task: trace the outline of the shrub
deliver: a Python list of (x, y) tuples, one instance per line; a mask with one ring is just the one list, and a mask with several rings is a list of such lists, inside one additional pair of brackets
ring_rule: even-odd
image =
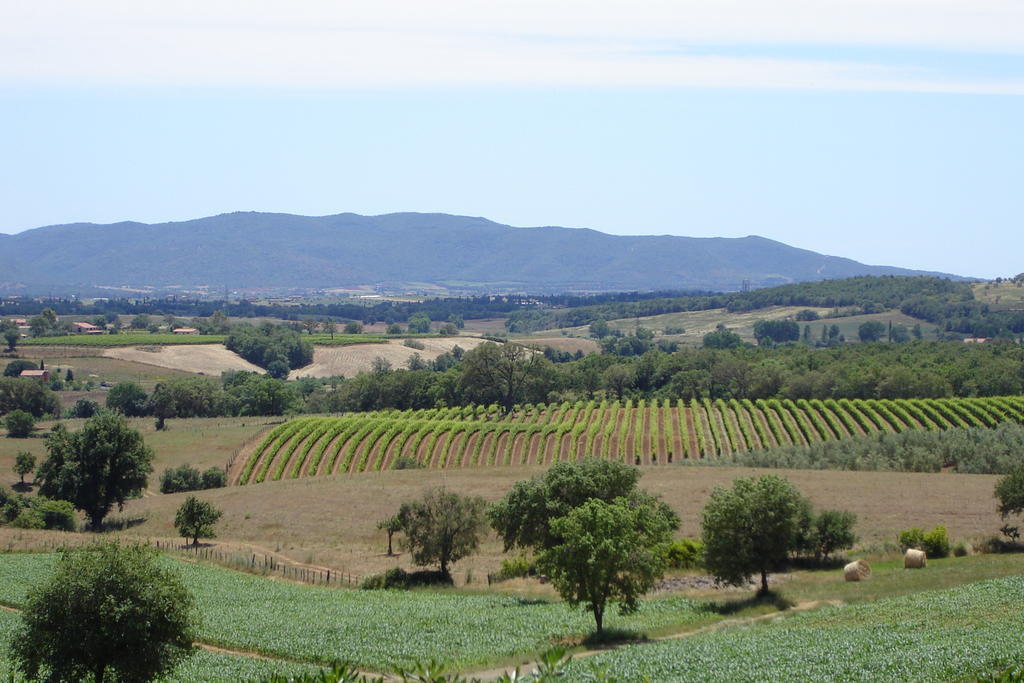
[(400, 568), (392, 568), (383, 573), (369, 576), (361, 583), (361, 588), (365, 590), (397, 589), (402, 590), (423, 586), (452, 585), (453, 581), (449, 573), (433, 570), (424, 570), (412, 572), (407, 572)]
[(911, 528), (900, 532), (898, 538), (899, 545), (903, 551), (912, 548), (919, 549), (923, 549), (925, 532), (919, 528)]
[(73, 407), (68, 410), (67, 416), (71, 418), (83, 418), (87, 419), (93, 416), (100, 408), (99, 404), (95, 401), (85, 398), (81, 398), (77, 400)]
[(676, 569), (692, 569), (700, 566), (703, 549), (703, 543), (699, 540), (683, 539), (678, 541), (674, 541), (669, 544), (666, 549), (666, 559), (669, 567)]
[(220, 488), (226, 486), (226, 473), (224, 469), (216, 467), (212, 467), (203, 472), (201, 482), (202, 489)]
[(5, 424), (9, 437), (16, 438), (27, 438), (32, 433), (35, 423), (35, 419), (32, 414), (21, 410), (12, 410), (5, 418)]
[(45, 522), (41, 514), (37, 511), (30, 508), (26, 508), (21, 510), (18, 516), (10, 523), (12, 527), (24, 529), (45, 529)]
[(162, 493), (169, 493), (198, 490), (202, 487), (202, 481), (200, 473), (197, 469), (187, 465), (183, 465), (177, 468), (169, 468), (165, 469), (160, 478), (160, 489)]
[(923, 547), (929, 558), (941, 558), (948, 557), (951, 551), (951, 545), (948, 536), (947, 530), (945, 526), (940, 525), (924, 535), (923, 540)]
[(968, 555), (968, 549), (966, 543), (962, 542), (958, 542), (953, 548), (953, 555), (956, 557), (963, 557)]
[(810, 548), (816, 559), (826, 560), (836, 551), (852, 548), (857, 539), (852, 527), (856, 524), (856, 514), (847, 511), (833, 510), (824, 510), (813, 518), (808, 539)]
[(418, 350), (425, 350), (425, 345), (421, 342), (415, 339), (410, 338), (404, 340), (403, 344), (404, 346)]
[(3, 374), (6, 377), (18, 377), (23, 370), (28, 369), (38, 369), (37, 364), (31, 361), (21, 359), (12, 361), (6, 365)]
[(499, 571), (494, 577), (495, 580), (500, 581), (534, 575), (536, 570), (534, 564), (524, 554), (516, 557), (510, 558), (503, 560)]
[(392, 468), (396, 470), (413, 469), (419, 469), (423, 467), (414, 457), (408, 456), (400, 456), (393, 461)]
[(43, 497), (36, 497), (31, 504), (31, 509), (41, 517), (45, 529), (67, 531), (75, 531), (77, 527), (76, 517), (74, 507), (69, 501), (53, 500)]

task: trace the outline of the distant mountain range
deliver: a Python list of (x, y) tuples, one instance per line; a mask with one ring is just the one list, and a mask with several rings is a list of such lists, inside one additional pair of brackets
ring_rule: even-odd
[(864, 275), (952, 275), (862, 264), (849, 259), (823, 255), (757, 236), (738, 238), (699, 238), (668, 236), (615, 236), (591, 230), (556, 227), (515, 228), (480, 218), (442, 214), (398, 213), (370, 217), (349, 213), (320, 217), (268, 213), (238, 212), (180, 222), (153, 224), (126, 222), (105, 225), (81, 223), (43, 227), (12, 235), (0, 235), (0, 292), (71, 293), (101, 286), (168, 287), (205, 285), (217, 289), (312, 289), (366, 285), (416, 289), (435, 286), (452, 291), (525, 291), (529, 292), (682, 289), (737, 290), (745, 280), (753, 287)]

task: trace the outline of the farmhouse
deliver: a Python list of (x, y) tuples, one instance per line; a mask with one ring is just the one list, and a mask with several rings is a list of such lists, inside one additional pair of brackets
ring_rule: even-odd
[(72, 332), (76, 334), (104, 334), (103, 330), (95, 325), (87, 322), (72, 322), (71, 325)]
[(36, 369), (26, 369), (21, 371), (18, 377), (32, 378), (37, 379), (43, 382), (50, 382), (50, 374), (48, 370), (44, 369), (40, 370)]
[(195, 328), (187, 327), (182, 327), (173, 329), (173, 334), (180, 335), (199, 335), (199, 330)]

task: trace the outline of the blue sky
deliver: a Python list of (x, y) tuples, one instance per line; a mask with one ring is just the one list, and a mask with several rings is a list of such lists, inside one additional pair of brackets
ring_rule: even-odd
[(863, 261), (989, 277), (1023, 272), (1024, 153), (1024, 6), (996, 0), (859, 2), (613, 1), (605, 7), (568, 0), (544, 3), (410, 2), (387, 0), (372, 4), (235, 2), (129, 3), (102, 0), (88, 5), (42, 0), (0, 10), (0, 231), (11, 233), (52, 223), (179, 220), (235, 210), (277, 211), (315, 215), (343, 212), (439, 211), (482, 216), (513, 225), (566, 225), (622, 234), (761, 235), (790, 244)]

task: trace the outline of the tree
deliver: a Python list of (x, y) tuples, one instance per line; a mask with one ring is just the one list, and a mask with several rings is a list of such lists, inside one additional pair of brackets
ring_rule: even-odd
[(869, 321), (861, 324), (858, 328), (858, 336), (861, 342), (867, 343), (879, 341), (887, 330), (886, 325), (878, 321)]
[(486, 526), (485, 510), (486, 504), (483, 498), (475, 496), (463, 496), (441, 487), (427, 490), (421, 500), (402, 504), (398, 515), (404, 537), (402, 545), (412, 553), (413, 561), (420, 566), (439, 563), (441, 573), (448, 574), (450, 565), (475, 551)]
[(402, 521), (399, 515), (396, 515), (380, 520), (377, 525), (378, 529), (383, 530), (387, 533), (388, 545), (387, 554), (389, 557), (393, 555), (393, 545), (392, 543), (394, 534), (402, 530)]
[(798, 340), (800, 336), (800, 327), (795, 321), (785, 320), (760, 320), (755, 323), (753, 330), (755, 338), (758, 340), (759, 344), (764, 345), (767, 339), (779, 343)]
[(588, 330), (590, 336), (597, 339), (601, 339), (609, 335), (610, 331), (610, 327), (606, 321), (602, 319), (598, 319), (591, 323)]
[(768, 593), (767, 571), (785, 560), (796, 543), (800, 513), (807, 507), (804, 499), (788, 480), (773, 474), (758, 479), (742, 478), (735, 480), (731, 489), (715, 487), (702, 513), (702, 538), (704, 545), (704, 566), (721, 582), (735, 586), (745, 585), (756, 572), (761, 576), (760, 594)]
[(331, 336), (332, 340), (337, 331), (337, 323), (331, 318), (326, 318), (322, 324), (323, 331)]
[(318, 321), (311, 317), (307, 317), (302, 320), (302, 326), (308, 334), (312, 335), (319, 325)]
[(31, 414), (38, 419), (47, 414), (59, 415), (60, 411), (60, 405), (55, 393), (35, 379), (17, 377), (13, 378), (0, 378), (0, 415), (15, 410), (22, 410)]
[(0, 325), (0, 332), (4, 338), (7, 344), (7, 350), (13, 352), (18, 342), (20, 341), (21, 333), (16, 324), (11, 321), (3, 321)]
[(4, 377), (18, 377), (22, 371), (27, 369), (31, 370), (38, 369), (36, 363), (23, 359), (19, 359), (10, 362), (6, 365), (3, 374)]
[(14, 472), (19, 475), (21, 484), (25, 484), (25, 476), (35, 470), (36, 464), (36, 456), (29, 452), (23, 451), (17, 453), (14, 467)]
[(30, 436), (35, 426), (35, 419), (32, 414), (22, 410), (13, 410), (5, 416), (4, 421), (8, 437), (15, 438), (26, 438)]
[(715, 331), (705, 334), (703, 338), (703, 345), (705, 348), (724, 349), (740, 348), (743, 344), (742, 338), (737, 334), (727, 329), (720, 323)]
[(63, 425), (57, 425), (47, 437), (48, 459), (38, 468), (37, 479), (43, 480), (38, 493), (48, 497), (69, 501), (86, 514), (94, 531), (100, 530), (102, 521), (115, 504), (122, 509), (125, 500), (139, 495), (146, 487), (148, 474), (152, 471), (153, 451), (146, 446), (140, 433), (130, 428), (125, 418), (115, 413), (102, 413), (87, 421), (80, 432), (69, 433)]
[[(1024, 511), (1024, 468), (1018, 468), (1002, 478), (997, 483), (995, 489), (995, 496), (999, 501), (997, 509), (1004, 521), (1011, 515), (1021, 515)], [(1017, 527), (1011, 527), (1007, 524), (1003, 528), (1004, 533), (1012, 538), (1020, 534)]]
[(112, 543), (81, 549), (63, 550), (51, 579), (29, 591), (21, 627), (13, 635), (11, 650), (18, 669), (29, 678), (44, 677), (48, 680), (67, 681), (91, 679), (96, 683), (102, 683), (111, 672), (118, 681), (149, 681), (169, 672), (182, 659), (191, 654), (195, 623), (193, 600), (177, 575), (159, 564), (154, 550), (141, 546), (121, 546)]
[(351, 321), (344, 326), (344, 333), (353, 335), (357, 334), (361, 334), (363, 331), (363, 326), (360, 322), (356, 321)]
[(147, 412), (147, 401), (148, 397), (144, 389), (139, 385), (133, 382), (122, 382), (111, 388), (107, 395), (106, 402), (106, 408), (119, 412), (128, 417), (138, 417), (145, 416)]
[(199, 538), (212, 538), (216, 536), (212, 526), (219, 520), (223, 513), (207, 502), (201, 501), (194, 496), (189, 496), (176, 512), (174, 526), (184, 538), (193, 538), (192, 545), (198, 545)]
[(427, 314), (421, 312), (413, 315), (408, 319), (408, 331), (412, 334), (424, 334), (429, 333), (430, 329), (431, 320)]
[(521, 402), (528, 384), (541, 373), (547, 362), (542, 355), (518, 344), (506, 343), (501, 345), (491, 342), (486, 342), (464, 355), (462, 362), (462, 372), (461, 383), (467, 391), (486, 402), (496, 400), (502, 407), (505, 413), (509, 413), (517, 402)]
[(651, 589), (667, 568), (667, 556), (665, 549), (670, 541), (674, 527), (655, 505), (632, 506), (626, 498), (619, 498), (610, 503), (593, 498), (570, 511), (568, 515), (554, 519), (551, 524), (552, 531), (562, 541), (539, 554), (537, 565), (540, 571), (547, 575), (558, 592), (572, 606), (583, 604), (593, 613), (598, 634), (602, 632), (604, 615), (608, 601), (617, 601), (623, 614), (635, 612), (638, 606), (638, 598)]
[(563, 539), (550, 527), (553, 520), (567, 515), (574, 509), (593, 499), (609, 502), (622, 498), (628, 500), (633, 507), (648, 505), (655, 507), (673, 529), (679, 526), (678, 516), (665, 504), (637, 487), (641, 471), (624, 463), (597, 458), (588, 458), (580, 461), (557, 463), (544, 473), (531, 479), (517, 482), (505, 497), (491, 506), (487, 514), (491, 524), (502, 539), (506, 551), (516, 547), (544, 550), (559, 544)]
[(856, 515), (850, 511), (832, 510), (824, 510), (815, 515), (811, 514), (806, 517), (805, 528), (800, 530), (801, 544), (804, 550), (813, 554), (816, 560), (827, 561), (834, 552), (851, 548), (857, 540), (853, 530), (856, 523)]
[(606, 390), (613, 393), (617, 399), (621, 400), (626, 392), (634, 386), (636, 382), (637, 376), (636, 370), (630, 365), (623, 363), (617, 363), (606, 368), (601, 375), (601, 383)]

